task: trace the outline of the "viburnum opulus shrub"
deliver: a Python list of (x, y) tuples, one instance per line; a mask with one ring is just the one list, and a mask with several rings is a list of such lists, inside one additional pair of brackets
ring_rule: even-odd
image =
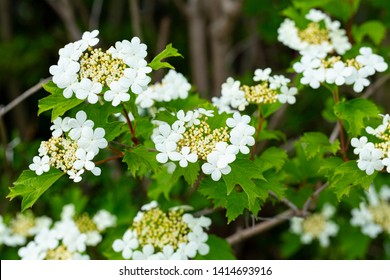
[[(98, 30), (83, 33), (81, 40), (69, 43), (59, 50), (58, 62), (48, 69), (53, 79), (42, 86), (50, 94), (38, 101), (38, 114), (51, 114), (51, 136), (40, 143), (34, 157), (10, 189), (9, 198), (21, 197), (22, 212), (13, 217), (9, 216), (0, 217), (0, 246), (18, 248), (17, 255), (23, 259), (88, 259), (97, 256), (110, 259), (193, 259), (234, 258), (231, 245), (253, 236), (252, 228), (264, 230), (285, 221), (289, 223), (281, 237), (281, 256), (289, 257), (307, 246), (328, 247), (334, 244), (340, 247), (336, 257), (363, 258), (371, 240), (382, 234), (385, 241), (390, 232), (389, 188), (386, 184), (390, 170), (389, 115), (366, 96), (378, 73), (387, 71), (386, 57), (381, 56), (380, 40), (385, 34), (367, 34), (357, 26), (352, 33), (324, 10), (313, 9), (309, 2), (300, 11), (293, 7), (283, 12), (288, 16), (275, 32), (279, 42), (297, 54), (285, 72), (265, 67), (251, 71), (250, 78), (228, 77), (221, 87), (220, 95), (208, 100), (200, 98), (184, 75), (174, 70), (172, 65), (161, 60), (181, 55), (171, 44), (151, 61), (147, 61), (147, 46), (136, 37), (119, 41), (106, 50), (99, 48)], [(287, 107), (290, 112), (309, 94), (328, 95), (322, 116), (335, 128), (327, 135), (322, 127), (315, 131), (307, 131), (290, 140), (285, 132), (270, 126), (270, 117), (276, 114), (281, 117)], [(57, 193), (56, 186), (69, 195), (56, 199), (57, 217), (37, 216), (30, 210), (46, 191)], [(89, 203), (79, 191), (67, 190), (68, 185), (90, 192), (91, 202), (100, 201), (98, 211), (89, 210)], [(152, 81), (152, 72), (161, 68), (171, 68), (160, 81)], [(234, 228), (231, 221), (249, 219), (254, 221)], [(363, 44), (364, 37), (372, 38), (374, 44)], [(213, 228), (223, 227), (225, 234)], [(100, 190), (99, 185), (110, 186)]]

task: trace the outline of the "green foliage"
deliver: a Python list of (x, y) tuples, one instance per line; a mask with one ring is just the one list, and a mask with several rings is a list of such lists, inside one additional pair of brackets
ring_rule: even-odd
[(132, 149), (125, 151), (124, 155), (123, 160), (127, 165), (129, 170), (133, 176), (143, 176), (147, 174), (154, 173), (160, 169), (160, 164), (156, 161), (155, 156), (155, 152), (150, 152), (144, 145), (139, 145)]
[(332, 143), (330, 143), (328, 137), (322, 133), (318, 132), (307, 132), (300, 139), (298, 143), (300, 144), (305, 154), (309, 159), (313, 158), (318, 155), (323, 155), (327, 153), (335, 154), (339, 150), (340, 146), (339, 142), (340, 141), (336, 140)]
[(57, 169), (52, 168), (47, 172), (39, 176), (36, 175), (34, 171), (28, 170), (23, 171), (19, 177), (14, 183), (14, 187), (10, 187), (10, 192), (7, 197), (11, 200), (18, 196), (22, 196), (22, 203), (21, 208), (23, 212), (28, 208), (32, 207), (39, 197), (53, 185), (64, 173)]
[(352, 34), (353, 34), (354, 38), (358, 44), (362, 43), (363, 39), (366, 37), (370, 38), (375, 45), (379, 45), (383, 40), (386, 34), (386, 28), (382, 22), (375, 20), (371, 20), (373, 21), (367, 21), (362, 24), (359, 26), (354, 26)]
[(84, 101), (76, 98), (77, 97), (72, 97), (68, 99), (63, 96), (63, 90), (58, 88), (52, 81), (47, 82), (49, 83), (43, 85), (44, 89), (52, 94), (41, 99), (38, 104), (39, 109), (38, 111), (38, 115), (46, 111), (52, 110), (51, 119), (53, 121), (58, 117), (62, 116), (64, 113), (80, 104)]
[(353, 188), (360, 187), (366, 189), (370, 186), (376, 176), (376, 172), (372, 175), (368, 175), (357, 167), (356, 161), (349, 161), (343, 163), (335, 168), (333, 175), (329, 179), (329, 188), (336, 194), (338, 199), (345, 195), (348, 195)]
[(378, 118), (380, 112), (378, 108), (372, 101), (365, 99), (359, 98), (346, 101), (345, 100), (338, 103), (334, 106), (334, 111), (337, 117), (344, 121), (346, 129), (350, 137), (355, 137), (359, 135), (365, 126), (365, 122), (370, 118)]
[(215, 235), (211, 234), (210, 234), (206, 244), (208, 244), (210, 248), (210, 253), (205, 256), (198, 255), (196, 258), (198, 260), (235, 260), (236, 258), (233, 253), (232, 249), (225, 239), (223, 239)]
[(174, 69), (174, 68), (171, 64), (167, 62), (163, 62), (162, 60), (170, 57), (183, 57), (178, 51), (176, 48), (172, 47), (172, 44), (168, 44), (165, 49), (154, 58), (149, 64), (149, 65), (153, 70), (157, 70), (161, 68), (170, 68)]

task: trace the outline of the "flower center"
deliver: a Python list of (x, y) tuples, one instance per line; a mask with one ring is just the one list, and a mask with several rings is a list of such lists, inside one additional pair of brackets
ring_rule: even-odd
[(315, 237), (319, 237), (324, 230), (326, 221), (324, 216), (321, 214), (316, 213), (318, 214), (313, 214), (307, 217), (302, 224), (304, 232), (308, 233)]
[(167, 245), (171, 245), (176, 250), (179, 244), (187, 242), (187, 235), (190, 231), (188, 225), (182, 219), (183, 210), (171, 210), (167, 213), (164, 213), (160, 208), (154, 208), (144, 213), (143, 217), (140, 220), (133, 223), (133, 228), (136, 230), (139, 244), (143, 246), (149, 244), (161, 250)]
[(54, 249), (48, 250), (46, 256), (45, 260), (68, 260), (72, 259), (72, 255), (64, 245), (60, 245), (60, 246)]
[(329, 34), (327, 30), (322, 28), (321, 27), (319, 23), (315, 22), (310, 22), (312, 23), (309, 23), (306, 29), (298, 31), (298, 35), (302, 41), (304, 41), (310, 44), (318, 45), (324, 42), (329, 42)]
[(246, 100), (250, 103), (259, 104), (275, 103), (277, 100), (277, 95), (278, 95), (277, 91), (269, 88), (267, 82), (265, 82), (254, 86), (250, 86), (244, 85), (240, 89), (244, 91)]
[(43, 141), (41, 145), (41, 149), (45, 150), (50, 159), (50, 164), (51, 166), (61, 170), (65, 173), (70, 170), (77, 172), (73, 167), (73, 165), (77, 158), (75, 154), (78, 148), (78, 146), (76, 142), (66, 138), (62, 137), (52, 137), (47, 141)]
[(383, 201), (377, 206), (375, 207), (370, 207), (369, 210), (371, 214), (373, 217), (374, 222), (379, 225), (386, 231), (390, 232), (390, 205)]
[(96, 49), (88, 48), (88, 50), (81, 56), (80, 60), (80, 64), (79, 79), (88, 78), (94, 82), (98, 82), (105, 86), (109, 86), (112, 81), (118, 80), (124, 75), (124, 71), (127, 67), (123, 60), (118, 58), (113, 58), (111, 54), (106, 52), (103, 52), (101, 48)]
[(35, 226), (35, 219), (32, 213), (30, 212), (29, 212), (25, 214), (18, 213), (15, 219), (12, 220), (10, 224), (10, 228), (13, 233), (16, 234), (24, 236), (29, 236), (29, 230)]
[(206, 160), (208, 155), (213, 151), (217, 143), (222, 141), (226, 143), (229, 139), (228, 129), (227, 127), (223, 127), (212, 130), (209, 125), (206, 121), (202, 120), (198, 126), (193, 125), (189, 128), (187, 128), (184, 134), (182, 139), (178, 141), (177, 146), (177, 150), (181, 151), (182, 147), (188, 146), (191, 152), (197, 154), (200, 159)]
[(78, 228), (81, 233), (85, 233), (93, 231), (97, 231), (97, 226), (89, 216), (88, 213), (84, 213), (76, 219), (76, 224)]

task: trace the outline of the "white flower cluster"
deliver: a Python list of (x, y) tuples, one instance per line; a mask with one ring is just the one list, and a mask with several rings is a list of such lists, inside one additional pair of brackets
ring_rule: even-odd
[(366, 132), (376, 137), (380, 141), (377, 143), (369, 142), (367, 137), (363, 136), (359, 138), (351, 138), (351, 144), (354, 148), (354, 154), (359, 155), (359, 159), (357, 160), (358, 168), (363, 171), (365, 171), (367, 175), (372, 175), (376, 171), (381, 171), (385, 166), (387, 172), (390, 173), (390, 114), (381, 115), (383, 119), (381, 124), (375, 129), (369, 126), (366, 128)]
[(61, 215), (61, 220), (55, 222), (52, 227), (48, 226), (40, 230), (35, 236), (34, 240), (30, 241), (26, 246), (19, 249), (18, 253), (22, 260), (32, 259), (37, 260), (50, 259), (54, 260), (77, 259), (90, 259), (86, 252), (87, 246), (95, 246), (101, 242), (102, 238), (101, 234), (106, 229), (115, 225), (117, 218), (105, 210), (100, 210), (94, 215), (92, 219), (86, 213), (75, 218), (75, 208), (73, 204), (64, 205)]
[(121, 239), (116, 239), (113, 243), (112, 247), (115, 252), (120, 252), (124, 259), (143, 260), (186, 260), (194, 257), (198, 254), (203, 255), (207, 255), (210, 249), (207, 244), (208, 236), (204, 230), (208, 228), (211, 224), (211, 220), (203, 216), (197, 218), (190, 214), (184, 212), (179, 208), (171, 208), (168, 213), (163, 212), (159, 207), (156, 201), (143, 206), (134, 219), (131, 227), (126, 231)]
[[(68, 44), (59, 50), (59, 59), (56, 65), (51, 66), (49, 71), (53, 76), (53, 81), (63, 92), (64, 98), (71, 98), (74, 93), (77, 99), (86, 100), (93, 105), (98, 102), (99, 96), (103, 96), (104, 100), (108, 102), (112, 102), (112, 106), (117, 106), (122, 102), (127, 102), (130, 98), (129, 90), (136, 94), (142, 93), (147, 87), (151, 79), (148, 75), (152, 70), (147, 64), (145, 58), (147, 55), (147, 46), (140, 42), (140, 38), (134, 37), (131, 41), (125, 40), (116, 42), (114, 47), (110, 47), (108, 51), (104, 52), (100, 49), (95, 49), (91, 48), (98, 44), (99, 40), (96, 36), (100, 33), (97, 29), (91, 32), (86, 32), (82, 35), (82, 39)], [(108, 86), (109, 90), (105, 90)]]
[(223, 173), (225, 175), (231, 172), (230, 164), (234, 162), (238, 153), (249, 154), (250, 150), (247, 146), (253, 146), (255, 142), (254, 138), (255, 128), (250, 125), (250, 117), (246, 115), (241, 116), (238, 112), (234, 113), (233, 117), (226, 119), (226, 126), (217, 128), (212, 130), (208, 122), (214, 115), (213, 111), (201, 108), (196, 110), (185, 112), (181, 110), (176, 114), (177, 120), (171, 125), (165, 122), (158, 122), (158, 126), (153, 132), (152, 139), (158, 152), (156, 158), (159, 163), (167, 163), (169, 160), (173, 162), (178, 162), (180, 166), (184, 168), (188, 166), (188, 162), (194, 163), (199, 160), (203, 160), (202, 171), (206, 174), (211, 174), (211, 178), (215, 181), (219, 181)]
[(12, 219), (7, 224), (0, 214), (0, 246), (4, 244), (5, 246), (12, 247), (20, 246), (25, 245), (28, 239), (34, 236), (38, 233), (52, 224), (52, 220), (48, 217), (44, 216), (39, 217), (35, 217), (32, 212), (28, 211), (23, 213), (19, 213)]
[(272, 70), (269, 68), (264, 69), (255, 69), (253, 80), (260, 83), (253, 86), (241, 85), (240, 81), (237, 81), (230, 77), (226, 81), (222, 86), (221, 93), (221, 97), (213, 97), (212, 102), (218, 108), (220, 112), (229, 112), (242, 111), (250, 104), (259, 104), (274, 103), (278, 101), (281, 103), (295, 104), (296, 100), (295, 96), (297, 93), (297, 88), (293, 87), (288, 87), (289, 79), (282, 75), (270, 75)]
[(312, 8), (305, 17), (309, 21), (305, 29), (301, 30), (297, 27), (294, 21), (290, 19), (285, 19), (282, 23), (278, 30), (278, 40), (285, 45), (290, 48), (300, 52), (301, 55), (310, 54), (325, 57), (327, 53), (335, 52), (338, 54), (342, 55), (351, 48), (351, 46), (346, 35), (346, 31), (340, 28), (340, 21), (332, 21), (330, 17), (321, 11)]
[(160, 83), (156, 83), (150, 86), (143, 92), (138, 95), (136, 99), (136, 104), (140, 107), (144, 109), (150, 108), (157, 102), (168, 102), (172, 100), (181, 99), (186, 99), (191, 88), (191, 84), (187, 80), (182, 74), (175, 71), (176, 70), (171, 69), (164, 77)]
[(328, 247), (330, 243), (330, 237), (337, 235), (339, 228), (337, 224), (329, 219), (335, 214), (335, 208), (329, 204), (325, 204), (322, 209), (321, 213), (315, 213), (308, 216), (304, 218), (298, 217), (293, 217), (291, 220), (291, 225), (290, 229), (292, 232), (301, 236), (301, 242), (304, 244), (310, 244), (314, 239), (318, 239), (322, 247)]
[(363, 47), (359, 50), (360, 54), (354, 58), (343, 61), (339, 56), (334, 56), (325, 58), (307, 54), (302, 56), (300, 61), (295, 63), (293, 66), (294, 70), (298, 73), (302, 73), (301, 83), (315, 89), (319, 87), (321, 83), (334, 84), (338, 86), (344, 85), (353, 85), (353, 90), (356, 92), (361, 92), (366, 87), (370, 85), (368, 78), (378, 72), (382, 72), (386, 70), (388, 66), (382, 57), (373, 53), (371, 48)]
[(366, 193), (368, 203), (364, 201), (360, 203), (359, 208), (352, 210), (352, 216), (351, 223), (353, 226), (357, 226), (361, 228), (362, 233), (372, 238), (376, 238), (380, 233), (384, 232), (390, 235), (390, 187), (386, 185), (382, 186), (378, 194), (373, 185), (372, 184)]
[(82, 179), (81, 175), (87, 170), (92, 172), (95, 176), (99, 176), (101, 172), (100, 168), (92, 161), (99, 152), (99, 150), (107, 147), (108, 143), (105, 137), (105, 130), (99, 127), (94, 129), (94, 122), (87, 119), (87, 114), (83, 111), (79, 111), (74, 118), (64, 117), (66, 118), (57, 117), (50, 128), (52, 131), (52, 137), (47, 141), (42, 141), (38, 151), (40, 155), (33, 158), (33, 163), (29, 165), (29, 168), (34, 171), (38, 176), (49, 171), (51, 167), (59, 169), (68, 174), (70, 179), (79, 183)]

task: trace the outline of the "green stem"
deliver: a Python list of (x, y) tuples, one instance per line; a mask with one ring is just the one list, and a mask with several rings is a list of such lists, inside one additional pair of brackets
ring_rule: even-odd
[(253, 160), (254, 157), (256, 152), (257, 142), (262, 129), (263, 123), (264, 118), (263, 120), (261, 113), (261, 106), (259, 103), (258, 108), (258, 122), (256, 130), (255, 139), (255, 143), (251, 150), (251, 157), (249, 157)]
[(129, 130), (131, 134), (131, 139), (135, 145), (139, 145), (140, 143), (140, 142), (136, 136), (135, 130), (135, 126), (133, 126), (131, 121), (128, 115), (128, 113), (124, 106), (123, 108), (123, 113), (129, 128)]
[[(338, 118), (339, 128), (339, 137), (341, 146), (341, 150), (340, 151), (342, 155), (344, 161), (348, 161), (347, 152), (347, 143), (344, 131), (344, 127), (343, 122), (340, 118)], [(340, 101), (338, 87), (336, 87), (332, 92), (335, 104), (338, 104)]]

